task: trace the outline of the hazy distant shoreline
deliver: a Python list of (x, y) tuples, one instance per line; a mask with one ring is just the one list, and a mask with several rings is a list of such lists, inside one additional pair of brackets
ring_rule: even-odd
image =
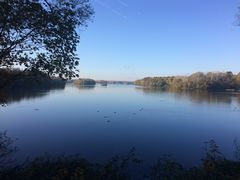
[[(116, 81), (85, 79), (82, 78), (69, 81), (68, 82), (83, 86), (94, 85), (99, 84), (105, 86), (112, 84), (135, 85), (153, 88), (158, 88), (164, 90), (199, 90), (216, 91), (220, 91), (236, 93), (240, 93), (240, 73), (234, 74), (230, 72), (210, 72), (206, 73), (198, 72), (193, 74), (189, 76), (178, 76), (156, 77), (147, 77), (139, 80), (133, 81)], [(0, 69), (0, 88), (10, 87), (12, 88), (17, 87), (36, 87), (57, 84), (65, 84), (66, 81), (59, 78), (49, 77), (45, 74), (37, 72), (23, 72), (19, 70)]]

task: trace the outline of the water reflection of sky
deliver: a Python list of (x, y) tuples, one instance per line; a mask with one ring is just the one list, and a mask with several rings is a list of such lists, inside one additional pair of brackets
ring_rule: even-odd
[(17, 97), (17, 103), (14, 102), (14, 95), (10, 94), (11, 97), (5, 98), (11, 100), (9, 106), (0, 108), (0, 130), (8, 130), (8, 134), (12, 137), (18, 138), (16, 144), (20, 149), (18, 155), (22, 157), (40, 155), (46, 152), (53, 154), (67, 153), (72, 154), (78, 153), (82, 156), (94, 161), (102, 161), (116, 154), (127, 152), (132, 147), (136, 147), (138, 155), (147, 162), (155, 159), (163, 154), (171, 154), (186, 165), (196, 164), (202, 157), (204, 142), (214, 138), (220, 146), (222, 151), (230, 157), (232, 157), (233, 151), (233, 142), (234, 138), (239, 137), (240, 118), (239, 95), (235, 95), (215, 93), (199, 93), (201, 92), (190, 93), (162, 92), (158, 90), (140, 89), (133, 86), (113, 85), (106, 87), (99, 86), (86, 88), (69, 85), (64, 88), (42, 92), (41, 96), (28, 96), (28, 98), (19, 99), (20, 93)]

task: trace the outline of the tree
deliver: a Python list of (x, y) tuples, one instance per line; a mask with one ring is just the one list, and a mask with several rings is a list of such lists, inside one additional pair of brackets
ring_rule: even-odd
[(207, 88), (205, 76), (203, 73), (199, 72), (198, 72), (196, 73), (195, 73), (189, 76), (188, 79), (188, 88), (191, 89), (205, 89)]
[(10, 68), (17, 65), (24, 67), (25, 71), (38, 71), (46, 73), (50, 76), (57, 75), (63, 78), (69, 78), (76, 77), (78, 71), (76, 67), (79, 63), (79, 59), (76, 54), (76, 48), (80, 38), (79, 34), (77, 32), (77, 27), (86, 27), (88, 20), (90, 20), (94, 12), (88, 0), (26, 0), (22, 1), (18, 0), (2, 0), (0, 4), (0, 67)]
[(162, 89), (181, 90), (191, 90), (195, 89), (204, 90), (212, 90), (221, 91), (229, 89), (235, 89), (235, 90), (239, 89), (240, 85), (240, 72), (238, 75), (234, 75), (233, 73), (229, 71), (230, 72), (221, 72), (217, 73), (213, 72), (210, 72), (206, 74), (199, 72), (193, 74), (189, 76), (184, 76), (162, 77), (156, 77), (152, 78), (150, 77), (139, 80), (136, 81), (135, 84), (145, 86), (153, 87), (157, 87)]
[(236, 87), (240, 88), (240, 73), (238, 73), (235, 78), (235, 85)]

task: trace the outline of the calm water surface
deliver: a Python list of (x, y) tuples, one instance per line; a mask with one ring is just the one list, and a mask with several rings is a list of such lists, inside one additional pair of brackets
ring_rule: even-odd
[(0, 131), (7, 130), (10, 137), (17, 138), (15, 145), (20, 149), (16, 156), (20, 159), (42, 155), (46, 152), (53, 155), (65, 153), (68, 154), (78, 154), (83, 157), (95, 162), (100, 162), (105, 161), (117, 154), (127, 153), (134, 146), (137, 151), (137, 156), (146, 162), (155, 162), (156, 159), (164, 154), (170, 154), (186, 166), (195, 165), (199, 163), (203, 155), (204, 149), (204, 142), (213, 139), (220, 145), (221, 151), (231, 159), (233, 156), (233, 140), (240, 137), (240, 95), (234, 94), (193, 92), (191, 93), (184, 93), (162, 92), (158, 90), (145, 89), (131, 85), (110, 85), (107, 87), (100, 86), (85, 88), (76, 87), (72, 85), (68, 85), (64, 88), (56, 89), (47, 91), (43, 90), (27, 91), (23, 92), (19, 90), (12, 92), (1, 92), (1, 98), (7, 102), (8, 107), (0, 107)]

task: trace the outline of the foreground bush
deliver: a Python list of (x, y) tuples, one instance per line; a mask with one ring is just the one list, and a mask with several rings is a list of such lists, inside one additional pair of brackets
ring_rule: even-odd
[(226, 159), (220, 151), (218, 145), (212, 140), (206, 143), (206, 151), (205, 156), (202, 161), (202, 166), (190, 168), (185, 168), (179, 163), (169, 156), (165, 156), (161, 158), (147, 171), (141, 171), (137, 168), (145, 163), (141, 161), (136, 157), (134, 148), (130, 150), (128, 154), (123, 156), (115, 156), (109, 161), (103, 164), (92, 163), (77, 156), (73, 156), (69, 157), (63, 156), (54, 157), (46, 155), (45, 156), (26, 161), (23, 165), (15, 165), (10, 161), (10, 156), (17, 150), (13, 145), (13, 141), (4, 133), (0, 133), (0, 179), (3, 180), (125, 180), (134, 179), (157, 180), (232, 180), (236, 180), (240, 178), (240, 163), (239, 159), (240, 155), (240, 147), (236, 141), (235, 144), (235, 151), (236, 159), (235, 161)]

